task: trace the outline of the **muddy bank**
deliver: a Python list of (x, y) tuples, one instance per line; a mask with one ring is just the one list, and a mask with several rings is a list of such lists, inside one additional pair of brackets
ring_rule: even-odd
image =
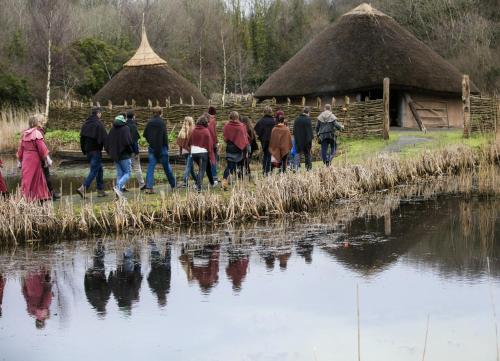
[(216, 224), (239, 223), (251, 220), (282, 217), (320, 209), (340, 199), (353, 199), (385, 189), (407, 184), (415, 184), (426, 179), (477, 171), (487, 166), (499, 165), (499, 151), (498, 144), (477, 149), (460, 146), (449, 147), (435, 152), (426, 152), (420, 156), (408, 159), (385, 155), (371, 159), (361, 165), (353, 165), (336, 168), (322, 168), (310, 172), (272, 176), (261, 180), (254, 186), (244, 183), (236, 184), (230, 192), (222, 193), (208, 191), (201, 194), (188, 191), (161, 194), (159, 198), (150, 199), (139, 194), (127, 202), (110, 202), (101, 204), (64, 202), (56, 208), (52, 203), (38, 206), (13, 198), (0, 204), (0, 239), (4, 242), (18, 242), (31, 239), (52, 240), (57, 238), (74, 237), (111, 232), (124, 233), (159, 228), (208, 223)]

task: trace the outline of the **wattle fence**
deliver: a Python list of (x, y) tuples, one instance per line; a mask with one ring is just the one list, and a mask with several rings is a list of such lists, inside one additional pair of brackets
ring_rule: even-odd
[(495, 132), (500, 121), (500, 99), (496, 97), (484, 97), (470, 96), (471, 133), (482, 133)]

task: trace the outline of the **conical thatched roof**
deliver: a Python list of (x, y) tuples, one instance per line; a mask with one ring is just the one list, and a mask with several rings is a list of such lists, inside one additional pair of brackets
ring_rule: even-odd
[[(384, 77), (389, 77), (393, 88), (452, 94), (461, 93), (462, 74), (451, 64), (401, 26), (392, 18), (367, 4), (362, 4), (343, 16), (317, 36), (265, 81), (255, 94), (257, 98), (337, 94), (345, 95), (349, 92), (380, 88)], [(473, 91), (477, 90), (473, 85)]]
[(132, 58), (124, 64), (123, 69), (119, 72), (101, 89), (94, 95), (94, 100), (99, 102), (103, 105), (110, 101), (114, 104), (123, 104), (125, 100), (130, 104), (134, 99), (137, 105), (144, 106), (148, 106), (148, 99), (154, 103), (158, 100), (161, 104), (165, 104), (165, 99), (170, 98), (172, 104), (178, 103), (181, 97), (185, 103), (190, 103), (192, 96), (196, 104), (207, 104), (208, 101), (195, 86), (168, 66), (167, 62), (155, 53), (148, 41), (144, 25), (143, 24), (141, 44)]

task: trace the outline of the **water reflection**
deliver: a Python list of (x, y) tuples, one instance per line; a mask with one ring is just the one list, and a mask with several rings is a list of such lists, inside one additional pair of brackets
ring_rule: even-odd
[(2, 316), (2, 307), (3, 295), (6, 282), (6, 280), (3, 275), (3, 274), (0, 273), (0, 319)]
[(93, 262), (92, 266), (85, 272), (84, 285), (85, 293), (88, 301), (101, 317), (106, 314), (106, 306), (109, 300), (111, 293), (111, 288), (106, 276), (105, 271), (104, 256), (105, 258), (105, 248), (101, 241), (99, 241), (94, 249)]
[(160, 307), (166, 306), (167, 302), (167, 296), (170, 291), (171, 283), (171, 248), (170, 244), (167, 244), (163, 254), (157, 245), (155, 241), (151, 240), (149, 241), (150, 251), (150, 262), (151, 270), (147, 278), (150, 289), (156, 296)]
[(241, 291), (242, 284), (246, 276), (248, 271), (249, 259), (249, 255), (242, 252), (237, 249), (231, 249), (231, 247), (228, 251), (228, 264), (226, 268), (226, 274), (228, 278), (232, 283), (232, 287), (233, 291), (237, 292)]
[(45, 322), (50, 316), (50, 307), (52, 300), (52, 287), (50, 271), (42, 269), (36, 272), (30, 271), (23, 279), (23, 283), (22, 292), (26, 301), (28, 314), (35, 318), (36, 327), (40, 329), (45, 327)]
[(111, 271), (109, 277), (108, 281), (119, 308), (127, 314), (131, 314), (132, 304), (139, 301), (140, 290), (142, 279), (141, 266), (139, 254), (137, 249), (128, 248), (122, 255), (122, 259), (118, 265), (115, 271)]
[(181, 255), (179, 259), (190, 283), (196, 280), (198, 283), (202, 292), (208, 294), (214, 286), (218, 283), (219, 275), (220, 244), (214, 245), (205, 245), (200, 249), (191, 250), (186, 247), (183, 247)]

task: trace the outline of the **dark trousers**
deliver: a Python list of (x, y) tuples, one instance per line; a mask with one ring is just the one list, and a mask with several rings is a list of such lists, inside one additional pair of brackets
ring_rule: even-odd
[(311, 170), (312, 168), (312, 158), (311, 151), (307, 149), (304, 150), (296, 153), (295, 157), (296, 158), (291, 161), (294, 161), (294, 165), (296, 169), (300, 168), (301, 162), (301, 154), (303, 154), (304, 155), (306, 170)]
[(334, 139), (326, 139), (321, 142), (321, 152), (323, 163), (326, 165), (330, 165), (331, 162), (336, 152), (336, 143)]
[(230, 175), (236, 173), (238, 166), (238, 164), (242, 164), (241, 162), (239, 163), (237, 162), (227, 161), (227, 165), (224, 172), (223, 178), (226, 180), (228, 179)]
[(47, 187), (51, 195), (52, 194), (54, 193), (53, 183), (52, 185), (51, 179), (49, 167), (42, 165), (43, 170), (46, 181)]
[(199, 170), (197, 176), (197, 187), (198, 191), (201, 191), (202, 187), (204, 174), (206, 173), (208, 177), (210, 184), (214, 186), (214, 181), (212, 172), (212, 168), (210, 163), (209, 158), (207, 153), (200, 153), (196, 154), (192, 154), (192, 158), (194, 163), (198, 164)]
[(266, 175), (270, 172), (272, 168), (271, 159), (271, 155), (268, 149), (268, 144), (264, 143), (261, 143), (262, 147), (262, 160), (263, 174)]
[(287, 168), (288, 154), (281, 159), (281, 160), (278, 167), (277, 165), (276, 168), (278, 168), (280, 173), (285, 173)]
[(96, 180), (96, 185), (98, 190), (104, 190), (103, 169), (101, 151), (96, 151), (94, 152), (90, 152), (86, 155), (90, 165), (90, 170), (88, 175), (84, 181), (84, 185), (85, 189), (89, 189), (94, 179)]

